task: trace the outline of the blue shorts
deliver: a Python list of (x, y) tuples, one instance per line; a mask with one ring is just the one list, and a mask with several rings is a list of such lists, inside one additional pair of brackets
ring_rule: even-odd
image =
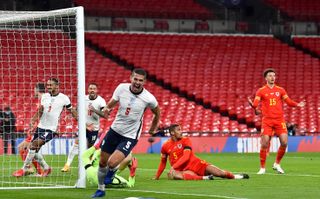
[(86, 138), (89, 146), (92, 146), (94, 144), (98, 137), (98, 132), (100, 131), (89, 131), (87, 128), (86, 133)]
[(45, 142), (49, 142), (51, 140), (56, 136), (58, 135), (57, 133), (52, 131), (53, 130), (39, 128), (37, 127), (33, 136), (32, 141), (36, 140), (38, 138), (45, 141)]
[(112, 154), (115, 150), (119, 150), (120, 151), (126, 156), (128, 155), (137, 143), (138, 140), (125, 137), (119, 134), (112, 129), (110, 128), (104, 139), (101, 146), (101, 150), (107, 153)]

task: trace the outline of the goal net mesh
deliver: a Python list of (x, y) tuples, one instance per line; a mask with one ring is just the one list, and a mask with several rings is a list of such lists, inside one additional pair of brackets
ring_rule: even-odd
[(23, 160), (22, 156), (26, 155), (24, 148), (17, 147), (25, 140), (31, 118), (36, 111), (40, 103), (35, 87), (40, 84), (40, 90), (50, 77), (58, 78), (60, 83), (59, 90), (70, 98), (72, 105), (76, 107), (78, 94), (77, 87), (77, 54), (76, 13), (74, 9), (63, 11), (32, 12), (16, 12), (0, 11), (0, 88), (0, 115), (1, 119), (0, 140), (0, 188), (13, 187), (53, 187), (74, 186), (78, 178), (78, 163), (77, 158), (73, 161), (70, 172), (63, 173), (60, 171), (66, 161), (67, 156), (70, 150), (77, 132), (77, 122), (72, 118), (70, 113), (64, 110), (61, 115), (57, 132), (59, 136), (42, 146), (40, 152), (52, 170), (51, 174), (47, 177), (40, 177), (35, 167), (31, 165), (28, 175), (18, 178), (12, 176), (13, 172), (23, 167)]

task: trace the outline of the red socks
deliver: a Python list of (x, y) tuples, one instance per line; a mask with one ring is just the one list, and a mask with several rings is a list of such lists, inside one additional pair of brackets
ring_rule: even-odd
[(23, 161), (25, 161), (27, 154), (28, 154), (28, 150), (20, 150), (19, 153)]
[(225, 177), (224, 178), (230, 179), (234, 179), (235, 178), (233, 174), (231, 172), (227, 171), (225, 171)]
[(261, 168), (265, 168), (266, 158), (268, 149), (260, 149), (260, 166)]
[(281, 146), (280, 146), (277, 153), (276, 159), (276, 163), (279, 164), (284, 155), (286, 151), (286, 145), (285, 147)]

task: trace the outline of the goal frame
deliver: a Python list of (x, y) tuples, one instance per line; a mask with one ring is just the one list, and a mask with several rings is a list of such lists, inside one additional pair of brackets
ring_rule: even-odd
[(78, 173), (78, 177), (77, 181), (74, 186), (54, 186), (16, 187), (0, 187), (0, 189), (37, 189), (60, 188), (86, 188), (86, 175), (83, 163), (82, 162), (81, 155), (86, 149), (86, 136), (85, 113), (85, 52), (84, 29), (84, 8), (81, 6), (77, 7), (48, 11), (0, 11), (1, 16), (0, 20), (0, 24), (10, 23), (14, 23), (22, 21), (25, 22), (25, 21), (38, 20), (42, 18), (49, 18), (57, 16), (60, 17), (71, 16), (75, 16), (76, 22), (76, 32), (76, 46), (77, 74), (77, 104), (78, 118), (79, 140)]

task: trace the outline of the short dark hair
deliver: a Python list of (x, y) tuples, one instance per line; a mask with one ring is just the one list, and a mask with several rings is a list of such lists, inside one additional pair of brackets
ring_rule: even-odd
[(169, 132), (170, 134), (174, 131), (176, 127), (181, 126), (178, 124), (171, 124), (169, 127)]
[(93, 82), (91, 82), (88, 84), (88, 88), (90, 85), (93, 85), (97, 87), (98, 87), (97, 83)]
[(43, 93), (45, 93), (45, 84), (42, 82), (38, 82), (35, 87), (36, 88), (38, 92)]
[(133, 73), (140, 74), (138, 75), (143, 75), (146, 80), (147, 76), (147, 73), (144, 69), (140, 68), (137, 68), (133, 70), (131, 75), (133, 75)]
[(57, 85), (59, 85), (59, 80), (56, 78), (52, 77), (48, 80), (52, 81)]
[(264, 78), (266, 77), (269, 72), (271, 72), (276, 73), (274, 69), (272, 68), (268, 68), (264, 70), (263, 74)]

